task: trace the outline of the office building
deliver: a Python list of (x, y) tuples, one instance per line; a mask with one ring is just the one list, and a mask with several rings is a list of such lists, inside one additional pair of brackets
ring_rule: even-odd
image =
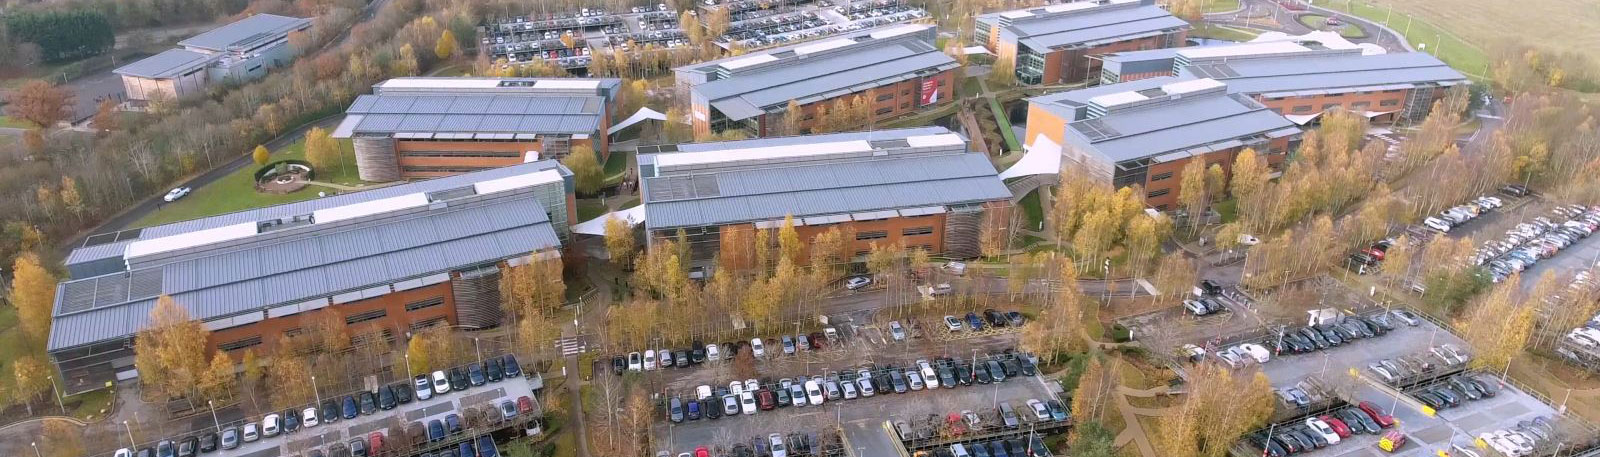
[(288, 65), (299, 51), (289, 46), (288, 37), (293, 32), (309, 30), (312, 20), (265, 14), (256, 14), (242, 20), (214, 29), (179, 42), (180, 48), (168, 50), (118, 68), (113, 72), (122, 78), (127, 98), (136, 102), (145, 102), (158, 97), (181, 99), (203, 94), (208, 86), (226, 81), (241, 82), (261, 77), (272, 68)]
[[(738, 129), (752, 136), (795, 134), (778, 129), (785, 116), (802, 115), (799, 126), (807, 132), (828, 121), (828, 116), (818, 117), (819, 110), (833, 110), (838, 99), (848, 102), (860, 95), (869, 104), (870, 122), (879, 122), (933, 105), (953, 102), (956, 62), (934, 46), (938, 30), (932, 25), (909, 24), (858, 32), (834, 38), (766, 50), (673, 69), (680, 95), (690, 100), (691, 121), (695, 134), (702, 135)], [(787, 113), (789, 101), (798, 103), (801, 113)], [(868, 128), (864, 125), (849, 128)]]
[(159, 296), (168, 296), (211, 332), (206, 347), (238, 357), (247, 349), (266, 355), (279, 343), (303, 335), (306, 324), (331, 314), (344, 322), (352, 341), (399, 340), (420, 329), (440, 325), (477, 329), (501, 324), (498, 285), (499, 269), (536, 259), (558, 258), (573, 213), (571, 172), (552, 160), (513, 166), (162, 225), (91, 236), (65, 260), (71, 278), (58, 284), (48, 351), (67, 394), (101, 388), (111, 381), (136, 377), (132, 340), (147, 324)]
[(607, 130), (617, 106), (621, 81), (614, 78), (479, 78), (408, 77), (391, 79), (374, 85), (372, 94), (359, 96), (346, 111), (346, 117), (334, 131), (332, 137), (353, 139), (359, 176), (363, 181), (378, 182), (445, 176), (545, 159), (561, 159), (578, 146), (591, 148), (603, 164), (608, 156)]
[(1018, 83), (1031, 85), (1075, 83), (1099, 75), (1101, 67), (1099, 56), (1117, 52), (1180, 47), (1185, 45), (1189, 24), (1156, 5), (1153, 0), (1105, 0), (1070, 2), (1039, 7), (979, 15), (975, 20), (975, 38), (998, 59), (1013, 62)]

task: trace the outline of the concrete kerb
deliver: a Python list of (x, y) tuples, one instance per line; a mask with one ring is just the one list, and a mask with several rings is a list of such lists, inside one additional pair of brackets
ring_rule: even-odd
[(33, 423), (34, 422), (42, 422), (50, 420), (59, 420), (68, 422), (81, 427), (87, 426), (91, 423), (67, 416), (43, 416), (23, 420), (2, 426), (0, 426), (0, 432), (8, 430), (14, 427)]

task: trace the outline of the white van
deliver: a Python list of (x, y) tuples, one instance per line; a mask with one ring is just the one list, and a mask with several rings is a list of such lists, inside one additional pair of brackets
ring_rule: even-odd
[(951, 445), (949, 449), (951, 453), (955, 457), (971, 457), (971, 454), (969, 454), (963, 444), (959, 443)]

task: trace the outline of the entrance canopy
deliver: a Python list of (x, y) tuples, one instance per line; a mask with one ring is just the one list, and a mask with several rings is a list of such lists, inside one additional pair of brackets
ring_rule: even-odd
[(629, 223), (630, 226), (639, 224), (643, 222), (645, 218), (645, 208), (642, 204), (626, 209), (607, 213), (598, 217), (578, 224), (572, 227), (573, 232), (581, 234), (601, 236), (605, 236), (605, 226), (608, 220), (614, 217), (619, 218)]
[(1062, 147), (1056, 144), (1043, 134), (1039, 134), (1024, 154), (1022, 158), (998, 176), (1002, 180), (1018, 177), (1045, 174), (1056, 174), (1060, 172), (1062, 156)]

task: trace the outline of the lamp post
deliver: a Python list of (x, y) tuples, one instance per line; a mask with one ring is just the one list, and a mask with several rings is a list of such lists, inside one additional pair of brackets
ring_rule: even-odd
[(37, 445), (37, 442), (30, 442), (30, 443), (34, 450), (36, 455), (36, 457), (42, 457), (42, 454), (41, 454)]
[(128, 437), (130, 441), (130, 448), (134, 448), (137, 447), (134, 437), (131, 431), (131, 428), (126, 420), (123, 420), (122, 423), (127, 431)]
[(407, 372), (407, 376), (413, 376), (413, 372), (411, 367), (409, 363), (409, 353), (403, 353), (403, 357)]
[(475, 351), (478, 360), (481, 364), (482, 360), (481, 349), (479, 345), (479, 337), (473, 337)]
[(320, 405), (321, 402), (319, 389), (317, 387), (316, 379), (314, 375), (310, 376), (314, 392), (314, 397), (316, 402)]
[(56, 388), (56, 386), (53, 380), (53, 376), (47, 376), (47, 380), (49, 380), (51, 384), (52, 390), (53, 395), (57, 401), (58, 406), (61, 410), (63, 415), (67, 415), (60, 393), (60, 390)]
[(212, 415), (213, 415), (214, 423), (219, 434), (221, 433), (220, 421), (217, 416), (213, 400), (208, 400), (208, 406), (210, 407)]

